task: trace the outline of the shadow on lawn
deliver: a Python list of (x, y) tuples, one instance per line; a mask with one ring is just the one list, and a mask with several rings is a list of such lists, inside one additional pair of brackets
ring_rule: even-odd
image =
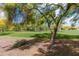
[(0, 36), (3, 36), (11, 34), (12, 33), (6, 32), (2, 32), (1, 31)]
[[(57, 34), (56, 37), (56, 39), (79, 39), (79, 35), (71, 35), (61, 34)], [(46, 38), (50, 39), (50, 33), (45, 33), (41, 34), (37, 34), (31, 37), (42, 38)]]
[(49, 39), (50, 37), (50, 33), (45, 33), (41, 34), (36, 34), (31, 37), (40, 38), (48, 38)]
[[(50, 35), (51, 34), (45, 33), (41, 34), (37, 34), (31, 37), (35, 37), (35, 39), (29, 40), (25, 40), (25, 39), (18, 41), (17, 40), (15, 44), (13, 44), (13, 46), (9, 49), (7, 50), (9, 50), (13, 49), (18, 48), (22, 50), (31, 48), (31, 46), (36, 45), (34, 44), (39, 43), (43, 41), (49, 41)], [(58, 39), (62, 39), (60, 40), (65, 39), (69, 41), (69, 38), (72, 43), (72, 39), (76, 39), (75, 38), (79, 39), (79, 36), (77, 35), (73, 35), (69, 36), (71, 35), (58, 34), (57, 34), (56, 38)]]
[[(42, 47), (38, 48), (38, 52), (41, 54), (34, 54), (34, 56), (38, 55), (39, 57), (39, 55), (44, 56), (79, 56), (79, 41), (67, 40), (58, 40), (57, 39), (56, 44), (54, 48), (53, 47), (51, 51), (40, 48)], [(50, 38), (47, 36), (51, 34), (43, 33), (45, 34), (40, 35), (42, 34), (38, 34), (34, 36), (37, 38), (30, 40), (25, 40), (25, 39), (17, 41), (8, 49), (5, 51), (7, 51), (18, 48), (19, 49), (23, 50), (25, 49), (29, 49), (33, 46), (38, 44), (36, 43), (39, 43), (44, 42), (45, 45), (45, 42), (48, 42), (49, 44), (49, 40), (43, 39), (46, 38)], [(58, 33), (58, 39), (62, 38), (65, 39), (72, 39), (72, 35), (71, 37), (67, 35), (59, 35)], [(74, 36), (73, 38), (78, 38), (78, 36)], [(42, 46), (45, 47), (46, 47), (46, 45)], [(48, 44), (47, 47), (49, 46)], [(46, 40), (46, 41), (45, 41), (45, 40)]]
[[(55, 55), (53, 56), (57, 55), (56, 56), (58, 55), (59, 56), (65, 55), (63, 56), (68, 56), (69, 55), (70, 56), (75, 55), (79, 55), (79, 53), (76, 52), (72, 50), (72, 48), (77, 49), (79, 50), (79, 41), (67, 40), (68, 41), (62, 40), (58, 40), (61, 42), (58, 42), (62, 44), (62, 46), (57, 46), (53, 49), (51, 50), (53, 51), (46, 51), (44, 52), (45, 51), (39, 48), (39, 49), (37, 50), (42, 53), (39, 55), (51, 56)], [(7, 51), (18, 48), (19, 49), (24, 50), (25, 49), (29, 49), (33, 46), (38, 44), (37, 43), (45, 42), (49, 42), (50, 41), (43, 38), (50, 38), (50, 34), (46, 33), (42, 33), (44, 34), (37, 34), (31, 37), (35, 37), (35, 39), (29, 40), (24, 39), (22, 40), (16, 41), (10, 48), (5, 51)], [(75, 35), (76, 36), (73, 35), (69, 36), (71, 35), (57, 34), (56, 38), (59, 39), (70, 39), (79, 38), (79, 36)], [(58, 44), (58, 43), (57, 42), (57, 44)], [(59, 45), (60, 45), (60, 44), (59, 43)], [(44, 45), (44, 47), (45, 47), (45, 46)], [(41, 51), (42, 51), (42, 52), (41, 52)]]

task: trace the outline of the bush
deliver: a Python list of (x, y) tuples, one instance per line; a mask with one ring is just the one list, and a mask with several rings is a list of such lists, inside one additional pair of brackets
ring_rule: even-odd
[(62, 29), (67, 30), (71, 29), (70, 28), (70, 26), (63, 26)]

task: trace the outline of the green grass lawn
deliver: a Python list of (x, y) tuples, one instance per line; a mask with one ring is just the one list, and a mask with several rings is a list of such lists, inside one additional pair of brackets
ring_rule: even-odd
[(0, 32), (0, 36), (7, 36), (20, 37), (27, 37), (25, 38), (36, 37), (34, 36), (39, 34), (40, 35), (46, 34), (47, 33), (47, 34), (51, 32), (31, 32), (32, 31), (24, 32), (14, 32), (10, 31), (8, 32)]
[(11, 34), (10, 35), (10, 36), (21, 37), (27, 37), (25, 38), (35, 37), (35, 35), (40, 34), (41, 35), (45, 33), (50, 33), (48, 32), (15, 32)]
[(63, 30), (58, 33), (62, 34), (71, 35), (79, 35), (79, 30)]
[(56, 38), (59, 39), (79, 39), (79, 30), (63, 30), (59, 32), (58, 33)]
[[(50, 32), (16, 32), (10, 31), (8, 32), (0, 32), (0, 36), (7, 36), (18, 37), (31, 38), (35, 37), (38, 38), (50, 38)], [(59, 32), (58, 31), (56, 38), (59, 39), (76, 39), (74, 38), (79, 39), (79, 30), (63, 30)]]

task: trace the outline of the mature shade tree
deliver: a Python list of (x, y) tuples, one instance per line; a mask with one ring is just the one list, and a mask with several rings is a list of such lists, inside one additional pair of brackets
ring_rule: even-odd
[(77, 19), (78, 19), (77, 15), (78, 16), (79, 11), (78, 13), (79, 8), (78, 10), (79, 6), (79, 4), (73, 3), (64, 4), (60, 3), (58, 4), (50, 3), (52, 4), (45, 3), (47, 4), (19, 4), (7, 5), (6, 4), (5, 9), (8, 13), (8, 16), (9, 22), (12, 22), (12, 19), (15, 15), (15, 9), (19, 7), (19, 8), (22, 12), (26, 14), (26, 16), (25, 20), (20, 24), (25, 25), (30, 24), (35, 27), (36, 25), (36, 27), (40, 27), (41, 24), (46, 23), (44, 24), (48, 25), (49, 31), (50, 29), (51, 35), (50, 41), (51, 43), (50, 48), (53, 47), (51, 46), (55, 44), (56, 36), (57, 32), (59, 28), (59, 24), (60, 26), (65, 19), (66, 18), (70, 17), (74, 15), (76, 12), (76, 14), (73, 18), (74, 20), (77, 16)]
[[(42, 21), (43, 17), (42, 19), (41, 16), (38, 11), (33, 8), (36, 8), (34, 7), (39, 8), (38, 5), (39, 4), (19, 4), (23, 7), (20, 8), (22, 12), (24, 12), (26, 14), (26, 18), (22, 24), (25, 25), (26, 25), (26, 26), (29, 30), (38, 31), (38, 30), (41, 26), (43, 23), (42, 24), (43, 19)], [(39, 21), (39, 19), (40, 19), (40, 20)]]
[[(32, 8), (34, 9), (38, 11), (39, 11), (43, 18), (44, 17), (45, 18), (47, 25), (48, 23), (48, 28), (49, 28), (51, 32), (51, 36), (50, 40), (51, 38), (51, 43), (50, 48), (53, 47), (51, 46), (55, 44), (56, 36), (58, 29), (59, 26), (65, 18), (73, 16), (74, 13), (77, 13), (73, 11), (77, 11), (75, 10), (77, 9), (79, 4), (72, 3), (68, 3), (68, 4), (63, 5), (65, 4), (46, 4), (44, 8), (40, 7), (39, 8), (37, 4), (33, 4), (34, 7)], [(53, 25), (53, 30), (51, 29), (51, 25)], [(75, 15), (74, 19), (76, 17)], [(45, 21), (44, 20), (44, 22), (45, 22)]]
[(15, 15), (15, 8), (16, 4), (5, 4), (3, 8), (6, 12), (7, 10), (7, 16), (9, 23), (12, 23), (13, 18)]

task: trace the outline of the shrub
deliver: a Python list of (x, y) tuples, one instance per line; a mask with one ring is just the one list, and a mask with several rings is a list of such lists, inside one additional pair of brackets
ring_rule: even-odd
[(68, 26), (63, 26), (62, 29), (67, 30), (68, 30), (72, 27)]

